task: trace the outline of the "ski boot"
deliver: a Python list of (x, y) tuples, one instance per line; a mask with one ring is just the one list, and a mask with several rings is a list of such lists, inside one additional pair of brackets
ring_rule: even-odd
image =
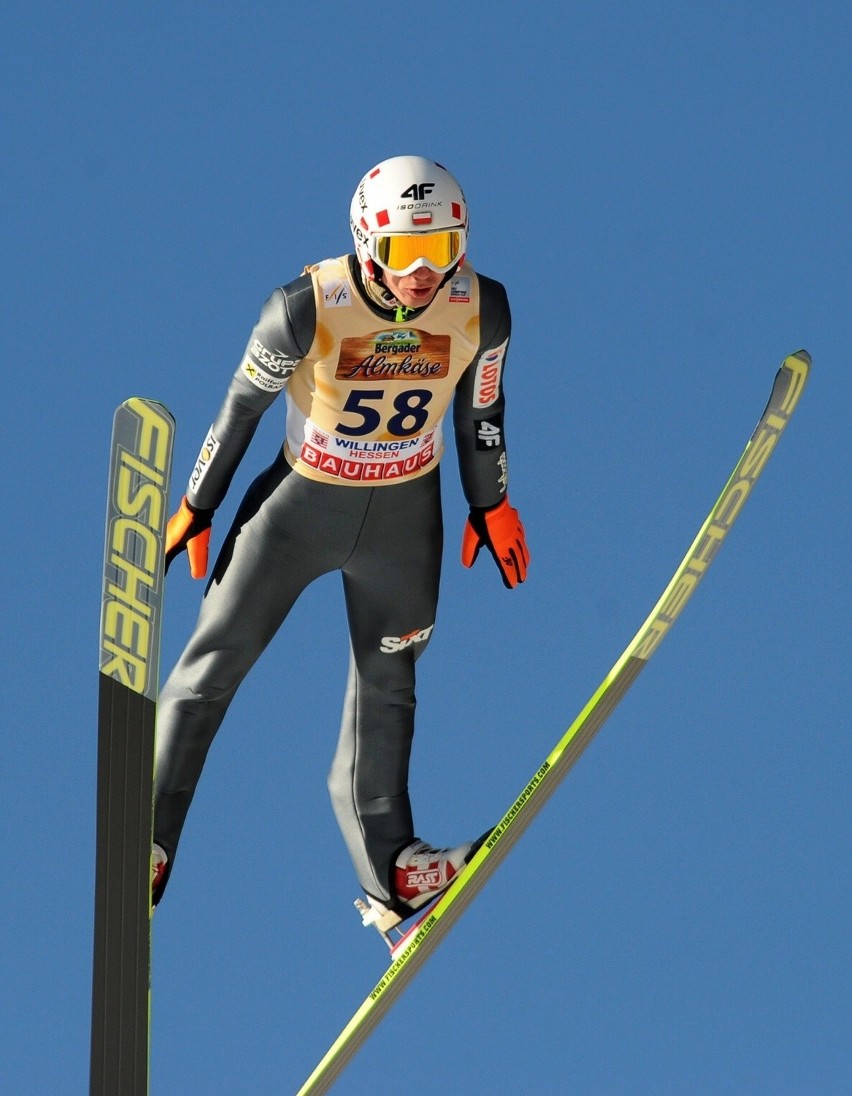
[(355, 904), (365, 926), (372, 925), (380, 932), (393, 954), (403, 936), (410, 936), (410, 930), (404, 933), (398, 926), (405, 920), (423, 910), (446, 891), (461, 870), (470, 860), (489, 834), (476, 841), (448, 849), (437, 849), (420, 840), (415, 840), (398, 854), (393, 873), (394, 903), (390, 906), (371, 896), (356, 900)]
[(152, 847), (151, 864), (151, 885), (152, 905), (156, 906), (162, 895), (165, 884), (168, 862), (168, 858), (165, 852), (158, 844), (154, 843)]

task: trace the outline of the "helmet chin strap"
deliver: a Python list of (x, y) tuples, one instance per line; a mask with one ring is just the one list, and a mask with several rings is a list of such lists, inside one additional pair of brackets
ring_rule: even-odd
[[(398, 317), (400, 311), (404, 308), (379, 278), (371, 279), (364, 277), (362, 272), (361, 281), (369, 297), (383, 310), (391, 311), (396, 309)], [(397, 318), (397, 322), (404, 322), (405, 315), (401, 319)]]

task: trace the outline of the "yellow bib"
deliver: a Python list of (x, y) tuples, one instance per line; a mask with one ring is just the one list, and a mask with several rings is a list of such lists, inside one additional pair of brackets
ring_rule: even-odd
[(442, 422), (461, 374), (475, 359), (480, 343), (479, 285), (475, 272), (467, 264), (439, 289), (431, 304), (414, 321), (383, 322), (362, 299), (351, 278), (346, 256), (325, 261), (307, 269), (313, 279), (317, 318), (315, 337), (307, 354), (296, 367), (287, 385), (288, 398), (286, 456), (294, 469), (309, 478), (325, 482), (366, 486), (386, 485), (424, 474), (437, 464), (443, 452)]

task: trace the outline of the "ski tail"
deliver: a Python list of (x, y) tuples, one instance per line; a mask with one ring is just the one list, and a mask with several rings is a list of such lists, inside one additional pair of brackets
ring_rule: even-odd
[(811, 357), (803, 349), (785, 359), (776, 376), (768, 404), (724, 488), (654, 608), (593, 695), (458, 878), (395, 957), (382, 979), (365, 999), (296, 1096), (324, 1096), (407, 985), (502, 862), (634, 683), (696, 590), (746, 502), (798, 404), (810, 373)]
[(164, 544), (175, 422), (165, 407), (152, 401), (134, 398), (123, 403), (115, 412), (110, 457), (100, 631), (96, 853), (90, 1096), (146, 1096), (148, 1091), (150, 1008), (150, 864), (152, 835), (154, 742), (164, 579)]

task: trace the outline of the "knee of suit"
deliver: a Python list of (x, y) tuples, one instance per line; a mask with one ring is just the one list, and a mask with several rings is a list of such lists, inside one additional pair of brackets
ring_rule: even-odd
[(359, 689), (369, 689), (386, 698), (389, 703), (400, 704), (414, 701), (417, 649), (412, 646), (406, 648), (395, 646), (398, 641), (396, 637), (383, 637), (381, 646), (369, 651), (359, 651), (355, 657), (355, 673)]

